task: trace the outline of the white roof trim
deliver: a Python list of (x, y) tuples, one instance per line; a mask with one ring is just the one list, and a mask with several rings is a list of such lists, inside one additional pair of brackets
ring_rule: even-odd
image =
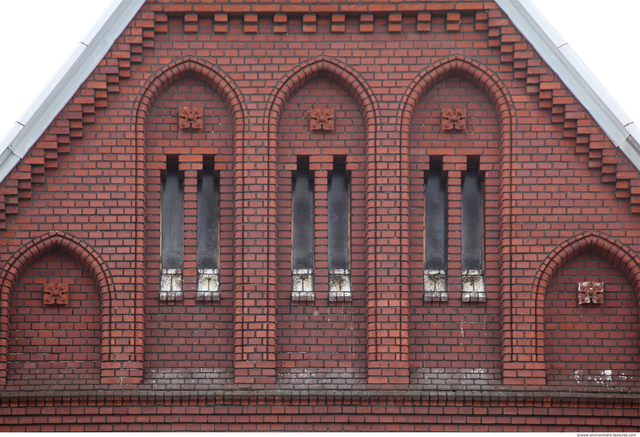
[(45, 88), (0, 143), (0, 182), (4, 180), (9, 173), (23, 158), (100, 62), (111, 48), (116, 39), (120, 36), (143, 5), (145, 0), (114, 0), (93, 27), (78, 45), (75, 50)]
[(508, 16), (518, 30), (552, 69), (591, 115), (613, 143), (622, 151), (638, 170), (640, 170), (640, 130), (568, 44), (559, 34), (530, 0), (494, 0)]

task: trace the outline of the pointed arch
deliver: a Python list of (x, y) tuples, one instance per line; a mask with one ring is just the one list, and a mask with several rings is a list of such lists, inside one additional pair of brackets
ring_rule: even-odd
[[(135, 136), (136, 159), (136, 246), (135, 289), (136, 331), (135, 351), (138, 375), (135, 383), (141, 382), (144, 356), (144, 289), (145, 267), (144, 263), (145, 249), (146, 165), (146, 126), (149, 114), (158, 98), (175, 83), (189, 77), (200, 81), (213, 90), (224, 102), (233, 119), (234, 133), (234, 239), (236, 243), (234, 249), (235, 291), (241, 287), (244, 268), (243, 257), (244, 246), (243, 241), (243, 231), (244, 217), (242, 205), (244, 196), (243, 171), (245, 136), (248, 120), (248, 111), (245, 99), (236, 83), (223, 70), (200, 58), (190, 56), (171, 62), (163, 67), (150, 77), (140, 90), (133, 106), (133, 120)], [(236, 311), (236, 324), (239, 316)]]
[[(502, 364), (513, 359), (512, 347), (511, 318), (512, 285), (511, 228), (512, 217), (511, 213), (512, 171), (512, 149), (513, 133), (516, 123), (516, 116), (513, 100), (507, 88), (496, 74), (487, 67), (476, 61), (459, 55), (455, 55), (441, 60), (420, 71), (408, 87), (400, 103), (397, 118), (400, 127), (401, 203), (401, 245), (407, 247), (409, 243), (409, 147), (411, 125), (416, 108), (423, 96), (440, 83), (452, 77), (460, 78), (469, 82), (481, 90), (488, 98), (492, 104), (498, 117), (500, 129), (500, 237), (501, 302), (502, 324)], [(401, 264), (401, 286), (403, 299), (408, 299), (409, 283), (409, 255), (403, 252)]]
[(277, 141), (277, 131), (280, 117), (288, 101), (302, 88), (307, 84), (318, 78), (323, 78), (335, 83), (346, 91), (355, 101), (363, 116), (368, 139), (375, 137), (376, 127), (380, 119), (379, 106), (374, 94), (368, 84), (360, 74), (351, 67), (335, 59), (322, 56), (310, 59), (296, 66), (285, 75), (274, 88), (266, 107), (270, 149), (276, 145), (272, 141)]
[[(380, 125), (380, 110), (378, 102), (373, 91), (364, 78), (355, 69), (336, 59), (322, 56), (310, 59), (294, 67), (279, 80), (270, 96), (266, 106), (266, 120), (268, 135), (268, 220), (268, 242), (276, 242), (276, 190), (278, 127), (281, 115), (290, 99), (307, 84), (319, 78), (328, 80), (343, 88), (355, 101), (363, 117), (365, 129), (366, 182), (366, 245), (367, 323), (371, 326), (375, 326), (374, 304), (374, 293), (377, 282), (376, 277), (375, 261), (377, 253), (375, 244), (376, 230), (375, 204), (377, 131)], [(269, 302), (268, 307), (270, 312), (268, 316), (272, 329), (269, 333), (268, 345), (269, 355), (275, 357), (276, 348), (275, 327), (275, 305), (276, 288), (272, 278), (276, 278), (276, 244), (269, 244), (268, 251)], [(374, 338), (369, 337), (367, 341), (368, 356), (372, 357), (375, 349)], [(374, 333), (376, 328), (370, 328), (367, 333)], [(239, 349), (236, 354), (241, 353)]]
[(107, 265), (100, 255), (88, 244), (67, 233), (51, 231), (26, 243), (8, 260), (0, 274), (0, 386), (6, 382), (10, 308), (11, 297), (15, 287), (23, 273), (32, 265), (47, 255), (56, 252), (63, 254), (77, 261), (91, 276), (98, 290), (101, 307), (101, 377), (105, 377), (106, 363), (112, 360), (111, 348), (112, 326), (112, 302), (115, 297), (115, 288), (113, 279)]
[(169, 88), (175, 83), (189, 77), (200, 81), (212, 89), (224, 102), (234, 121), (234, 139), (242, 138), (245, 124), (248, 118), (248, 112), (245, 100), (240, 90), (233, 80), (223, 71), (212, 64), (200, 58), (190, 56), (172, 62), (164, 66), (151, 77), (140, 90), (133, 107), (133, 121), (135, 125), (136, 139), (144, 139), (144, 135), (149, 112), (153, 107), (157, 99)]
[(487, 67), (474, 60), (462, 56), (456, 55), (441, 60), (422, 70), (410, 84), (400, 104), (398, 115), (402, 134), (407, 136), (406, 140), (408, 141), (408, 136), (415, 109), (424, 95), (434, 87), (446, 79), (453, 77), (464, 79), (483, 91), (493, 104), (500, 123), (502, 135), (510, 134), (512, 127), (515, 123), (515, 111), (513, 105), (513, 100), (506, 87), (501, 81), (498, 76)]
[(587, 231), (571, 238), (558, 245), (545, 259), (539, 268), (534, 280), (532, 292), (535, 303), (535, 347), (536, 361), (545, 363), (544, 348), (545, 323), (544, 319), (545, 301), (547, 289), (558, 272), (570, 261), (586, 253), (594, 253), (609, 261), (613, 266), (623, 272), (634, 290), (637, 302), (640, 308), (640, 257), (630, 248), (606, 234), (596, 231)]

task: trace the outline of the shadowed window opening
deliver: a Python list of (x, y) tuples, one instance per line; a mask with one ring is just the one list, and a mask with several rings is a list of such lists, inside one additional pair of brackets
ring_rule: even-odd
[(334, 165), (332, 178), (329, 183), (328, 194), (328, 262), (329, 269), (348, 269), (349, 267), (349, 206), (349, 184), (346, 178), (346, 166), (343, 164)]
[(448, 301), (448, 296), (446, 285), (446, 266), (447, 262), (446, 249), (447, 236), (446, 215), (447, 208), (446, 199), (446, 181), (444, 177), (442, 164), (433, 158), (425, 185), (425, 260), (424, 283), (424, 302), (431, 302)]
[(180, 180), (177, 160), (170, 160), (168, 157), (167, 162), (166, 177), (162, 184), (162, 265), (163, 269), (181, 269), (183, 262), (183, 188)]
[(431, 166), (425, 186), (425, 224), (426, 240), (425, 244), (426, 254), (426, 259), (425, 268), (428, 270), (446, 270), (446, 182), (443, 178), (443, 172), (441, 164)]
[(483, 244), (482, 240), (483, 232), (482, 189), (479, 177), (479, 169), (477, 165), (470, 165), (468, 169), (462, 185), (462, 209), (461, 213), (462, 225), (462, 270), (483, 270)]
[(197, 205), (197, 269), (218, 269), (218, 248), (219, 232), (218, 219), (219, 191), (218, 182), (215, 177), (213, 163), (205, 163), (203, 168), (202, 179), (198, 182)]
[(180, 179), (178, 163), (176, 158), (167, 157), (166, 177), (162, 184), (162, 227), (161, 242), (162, 251), (161, 255), (162, 269), (159, 299), (162, 303), (172, 304), (183, 299), (182, 289), (183, 241), (183, 187)]
[(314, 193), (313, 182), (310, 178), (309, 166), (307, 162), (306, 164), (299, 164), (293, 185), (293, 199), (292, 222), (293, 229), (292, 236), (293, 241), (292, 254), (292, 265), (293, 269), (313, 269), (314, 259)]
[(329, 278), (329, 301), (334, 302), (350, 302), (352, 298), (350, 271), (350, 207), (349, 184), (347, 177), (345, 158), (334, 157), (334, 163), (332, 175), (328, 188), (328, 256)]

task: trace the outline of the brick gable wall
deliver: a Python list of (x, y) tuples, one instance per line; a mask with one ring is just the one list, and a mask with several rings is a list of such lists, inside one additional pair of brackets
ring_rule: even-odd
[[(93, 73), (26, 156), (0, 186), (0, 288), (0, 383), (0, 427), (9, 430), (120, 430), (571, 431), (630, 431), (639, 427), (639, 381), (640, 180), (638, 174), (493, 2), (373, 2), (368, 4), (263, 2), (238, 3), (147, 2)], [(202, 306), (196, 302), (197, 184), (205, 164), (212, 162), (220, 185), (220, 301)], [(308, 161), (314, 184), (314, 302), (291, 304), (291, 187), (300, 156)], [(350, 188), (351, 303), (330, 303), (327, 258), (327, 191), (335, 162), (345, 161)], [(183, 300), (171, 306), (160, 302), (162, 179), (169, 161), (177, 161), (184, 192)], [(423, 301), (425, 181), (433, 163), (441, 163), (447, 188), (447, 302)], [(483, 193), (485, 304), (462, 303), (461, 230), (461, 187), (469, 166), (479, 165)], [(70, 307), (41, 307), (42, 285), (56, 280), (70, 285)], [(178, 132), (178, 108), (185, 104), (204, 107), (204, 132)], [(604, 306), (577, 307), (577, 282), (596, 281), (605, 283)], [(336, 110), (334, 133), (309, 132), (309, 110), (316, 105)], [(446, 107), (467, 109), (466, 131), (444, 133), (439, 118)]]

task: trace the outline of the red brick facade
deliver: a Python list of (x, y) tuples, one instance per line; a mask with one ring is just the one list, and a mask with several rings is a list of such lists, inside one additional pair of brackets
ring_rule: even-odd
[[(639, 174), (493, 2), (372, 1), (363, 3), (302, 1), (242, 2), (148, 1), (75, 96), (0, 186), (0, 429), (33, 431), (278, 430), (387, 431), (636, 431), (640, 426), (640, 183)], [(205, 305), (196, 301), (197, 186), (205, 165), (212, 163), (219, 186), (219, 248), (220, 300)], [(169, 162), (177, 162), (184, 194), (183, 300), (169, 305), (159, 299), (162, 263), (162, 182)], [(314, 189), (314, 301), (292, 303), (292, 189), (298, 165), (307, 161)], [(345, 163), (349, 186), (351, 302), (332, 302), (329, 297), (327, 193), (336, 163)], [(482, 183), (485, 302), (463, 302), (461, 191), (469, 167), (477, 165)], [(441, 165), (446, 185), (446, 301), (425, 302), (425, 181), (432, 165)], [(604, 283), (603, 305), (578, 305), (578, 282)], [(309, 111), (317, 106), (334, 110), (334, 130), (310, 131)], [(67, 284), (69, 305), (43, 305), (44, 284)], [(203, 108), (204, 129), (179, 129), (179, 109)], [(465, 109), (464, 128), (442, 129), (442, 110)]]

